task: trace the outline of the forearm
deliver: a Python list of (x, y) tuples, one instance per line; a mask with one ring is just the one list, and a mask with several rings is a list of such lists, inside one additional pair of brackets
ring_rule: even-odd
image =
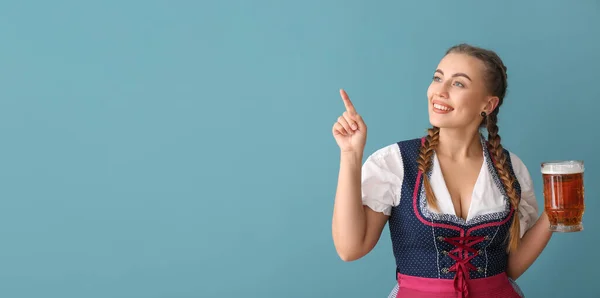
[(549, 229), (549, 220), (547, 215), (544, 211), (537, 221), (524, 235), (520, 242), (518, 249), (514, 252), (510, 252), (508, 263), (508, 276), (515, 280), (523, 274), (533, 263), (537, 259), (548, 243), (553, 233)]
[(341, 157), (337, 189), (335, 198), (332, 225), (332, 231), (335, 248), (342, 259), (346, 260), (355, 258), (360, 255), (363, 247), (366, 231), (366, 218), (361, 199), (361, 177), (362, 155), (342, 153)]

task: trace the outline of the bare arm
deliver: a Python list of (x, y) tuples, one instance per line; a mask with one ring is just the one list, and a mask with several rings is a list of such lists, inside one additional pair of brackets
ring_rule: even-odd
[(550, 223), (547, 215), (544, 211), (535, 224), (526, 232), (522, 238), (518, 248), (513, 252), (511, 252), (509, 256), (507, 273), (509, 277), (515, 280), (521, 276), (533, 263), (539, 256), (548, 243), (553, 233), (549, 229)]
[(363, 120), (354, 107), (345, 91), (339, 90), (344, 103), (346, 110), (333, 126), (332, 132), (341, 151), (340, 167), (332, 221), (332, 234), (335, 247), (338, 254), (344, 262), (358, 259), (367, 254), (377, 243), (388, 217), (382, 213), (375, 212), (362, 204), (361, 193), (361, 177), (362, 161), (367, 132), (367, 128)]
[(367, 207), (362, 205), (361, 196), (361, 166), (362, 156), (353, 154), (346, 154), (342, 153), (341, 158), (337, 190), (335, 199), (332, 226), (332, 231), (334, 243), (337, 252), (343, 261), (351, 261), (359, 259), (371, 251), (377, 243), (381, 235), (383, 229), (387, 221), (388, 217), (382, 213), (376, 212)]

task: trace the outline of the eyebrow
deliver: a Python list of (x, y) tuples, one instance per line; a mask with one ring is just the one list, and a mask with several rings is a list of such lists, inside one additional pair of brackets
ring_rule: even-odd
[[(456, 77), (461, 76), (466, 78), (471, 81), (473, 80), (466, 74), (464, 73), (456, 73), (452, 75), (452, 77)], [(437, 69), (436, 72), (438, 72), (443, 75), (444, 75), (443, 71), (439, 69)]]

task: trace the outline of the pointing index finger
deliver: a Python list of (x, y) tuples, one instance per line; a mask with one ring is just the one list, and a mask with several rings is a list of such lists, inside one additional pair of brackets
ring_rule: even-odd
[(344, 102), (345, 107), (348, 112), (353, 115), (357, 114), (356, 113), (355, 107), (353, 105), (349, 98), (349, 97), (345, 91), (346, 90), (340, 89), (340, 94)]

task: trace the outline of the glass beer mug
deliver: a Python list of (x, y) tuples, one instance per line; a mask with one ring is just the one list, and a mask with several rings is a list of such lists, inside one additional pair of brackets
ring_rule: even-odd
[(575, 232), (583, 230), (582, 218), (585, 209), (584, 200), (584, 165), (583, 161), (562, 161), (544, 162), (540, 165), (543, 178), (543, 183), (544, 207), (550, 222), (550, 230), (554, 232)]

